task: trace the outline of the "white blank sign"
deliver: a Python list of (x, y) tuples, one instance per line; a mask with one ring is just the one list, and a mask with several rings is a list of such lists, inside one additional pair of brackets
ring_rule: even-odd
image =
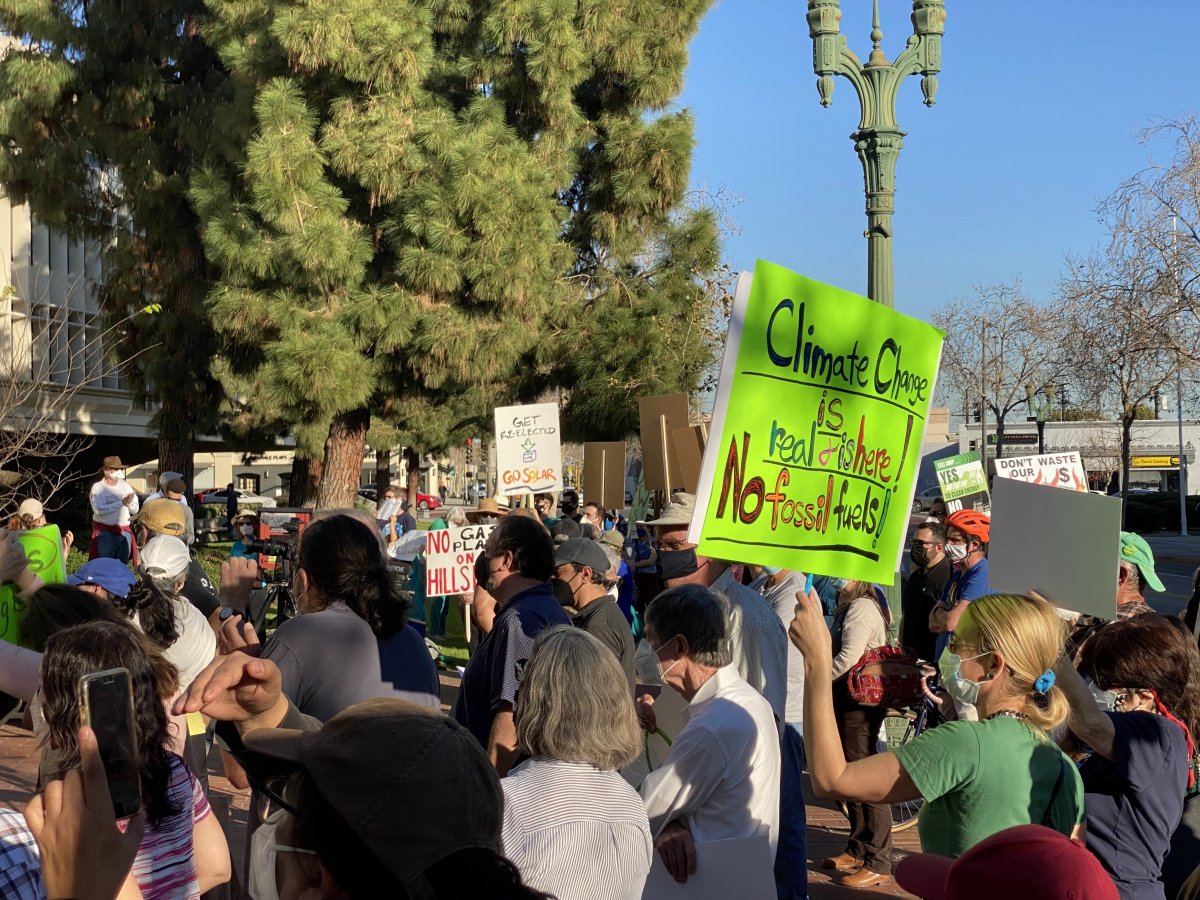
[(1115, 498), (998, 478), (993, 483), (991, 537), (989, 556), (989, 589), (993, 592), (1027, 593), (1033, 590), (1057, 606), (1074, 612), (1115, 619), (1117, 579), (1120, 552), (1121, 501)]

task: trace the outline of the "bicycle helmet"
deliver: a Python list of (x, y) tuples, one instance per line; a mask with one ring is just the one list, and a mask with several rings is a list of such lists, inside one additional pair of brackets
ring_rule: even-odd
[(946, 518), (945, 523), (946, 527), (953, 527), (985, 544), (990, 542), (990, 517), (986, 514), (972, 510), (965, 509), (954, 512)]

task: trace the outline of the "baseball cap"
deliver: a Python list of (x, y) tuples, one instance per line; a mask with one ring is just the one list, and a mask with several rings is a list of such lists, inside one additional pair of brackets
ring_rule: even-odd
[(162, 575), (168, 577), (174, 577), (184, 572), (190, 564), (190, 554), (185, 544), (180, 538), (165, 534), (161, 534), (148, 541), (142, 549), (139, 558), (139, 567), (146, 575)]
[(555, 566), (571, 563), (589, 567), (595, 572), (603, 574), (609, 570), (609, 561), (603, 550), (595, 541), (580, 536), (566, 541), (555, 548)]
[(181, 505), (176, 501), (164, 497), (147, 501), (142, 507), (138, 517), (139, 523), (155, 534), (163, 534), (178, 537), (182, 536), (186, 529), (185, 514)]
[(186, 494), (187, 489), (184, 481), (179, 477), (175, 477), (163, 483), (163, 490), (173, 493)]
[(582, 533), (579, 523), (572, 519), (563, 517), (556, 522), (551, 531), (552, 538), (556, 544), (560, 544), (574, 538), (579, 538)]
[(684, 492), (680, 492), (675, 494), (663, 511), (662, 515), (657, 519), (638, 523), (654, 527), (658, 526), (681, 525), (690, 525), (694, 514), (696, 500), (694, 494)]
[(478, 742), (462, 725), (438, 712), (399, 699), (381, 698), (354, 704), (329, 720), (318, 732), (285, 729), (255, 729), (243, 737), (246, 748), (302, 767), (315, 787), (351, 831), (402, 884), (412, 884), (431, 865), (460, 850), (481, 847), (501, 853), (502, 802), (499, 778)]
[(121, 598), (126, 598), (137, 579), (133, 572), (123, 563), (116, 559), (102, 557), (87, 562), (67, 578), (68, 583), (74, 585), (90, 584), (98, 586), (112, 594)]
[(18, 516), (29, 516), (35, 519), (39, 518), (44, 515), (44, 509), (43, 504), (38, 500), (33, 498), (29, 498), (21, 502), (18, 508)]
[(1144, 579), (1150, 588), (1158, 592), (1165, 592), (1165, 587), (1156, 573), (1153, 554), (1147, 542), (1140, 536), (1132, 532), (1120, 531), (1121, 546), (1120, 555), (1121, 560), (1138, 566)]
[(897, 868), (895, 878), (904, 889), (926, 900), (1009, 900), (1014, 897), (1033, 897), (1046, 900), (1118, 900), (1118, 892), (1096, 857), (1081, 843), (1041, 825), (1020, 825), (998, 832), (979, 843), (956, 860), (929, 854), (915, 854), (904, 859)]

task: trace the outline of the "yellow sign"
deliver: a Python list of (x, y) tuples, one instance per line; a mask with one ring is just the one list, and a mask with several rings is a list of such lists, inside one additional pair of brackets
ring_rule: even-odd
[(1180, 458), (1177, 456), (1135, 456), (1131, 458), (1131, 467), (1136, 468), (1177, 468), (1180, 464)]

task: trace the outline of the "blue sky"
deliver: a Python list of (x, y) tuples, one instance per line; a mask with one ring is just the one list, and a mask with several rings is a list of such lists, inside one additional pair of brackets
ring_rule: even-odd
[[(1194, 58), (1200, 31), (1200, 7), (1192, 0), (1047, 0), (1020, 3), (978, 0), (947, 0), (948, 18), (937, 104), (928, 109), (922, 105), (919, 76), (906, 79), (898, 106), (898, 125), (908, 132), (898, 167), (894, 245), (897, 308), (917, 316), (970, 293), (972, 286), (1021, 278), (1033, 298), (1049, 296), (1067, 252), (1086, 252), (1103, 238), (1094, 207), (1120, 183), (1164, 152), (1138, 143), (1137, 132), (1154, 120), (1200, 109)], [(725, 257), (742, 269), (761, 256), (823, 281), (864, 294), (866, 258), (861, 167), (848, 136), (858, 126), (858, 102), (850, 82), (839, 76), (829, 110), (818, 102), (803, 0), (717, 0), (694, 39), (681, 102), (695, 117), (697, 145), (692, 170), (692, 185), (739, 195), (744, 201), (730, 212), (741, 233), (727, 239)], [(910, 33), (911, 0), (881, 0), (885, 53), (894, 60)], [(870, 0), (843, 0), (842, 31), (861, 60), (870, 52)]]

